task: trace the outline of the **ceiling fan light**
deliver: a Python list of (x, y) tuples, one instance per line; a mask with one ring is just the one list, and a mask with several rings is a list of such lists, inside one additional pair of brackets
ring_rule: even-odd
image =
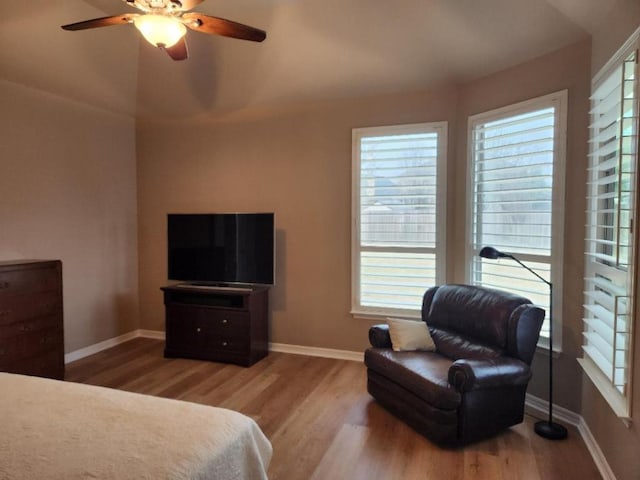
[(146, 14), (134, 18), (134, 24), (148, 42), (157, 47), (169, 48), (175, 45), (186, 33), (186, 27), (178, 20), (170, 16), (153, 14)]

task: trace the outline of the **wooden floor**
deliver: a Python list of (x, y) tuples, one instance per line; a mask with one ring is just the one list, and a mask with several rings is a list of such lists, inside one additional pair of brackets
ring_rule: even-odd
[(357, 362), (274, 353), (250, 368), (190, 360), (163, 358), (164, 342), (150, 339), (137, 339), (67, 365), (66, 380), (195, 402), (237, 410), (255, 419), (272, 443), (274, 454), (269, 470), (270, 480), (349, 479), (504, 480), (578, 480), (601, 479), (598, 471), (576, 429), (570, 426), (568, 440), (557, 442), (542, 439), (533, 433), (534, 418), (527, 417), (525, 422), (492, 439), (459, 450), (444, 450), (431, 443), (381, 408), (366, 392), (365, 367)]

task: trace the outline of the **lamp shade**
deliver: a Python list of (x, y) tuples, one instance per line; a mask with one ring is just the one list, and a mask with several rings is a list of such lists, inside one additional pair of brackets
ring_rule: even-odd
[(494, 259), (506, 257), (507, 255), (499, 251), (494, 248), (489, 246), (485, 246), (480, 250), (479, 255), (480, 257), (490, 259)]
[(178, 20), (170, 16), (153, 14), (146, 14), (134, 18), (134, 24), (148, 42), (157, 47), (169, 48), (175, 45), (186, 33), (186, 27)]

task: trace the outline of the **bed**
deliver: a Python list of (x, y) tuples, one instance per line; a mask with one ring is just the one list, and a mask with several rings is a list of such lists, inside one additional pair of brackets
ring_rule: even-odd
[(272, 454), (271, 445), (256, 423), (250, 418), (234, 411), (175, 400), (155, 397), (93, 386), (0, 372), (0, 479), (167, 479), (201, 479), (240, 480), (267, 479), (266, 471)]

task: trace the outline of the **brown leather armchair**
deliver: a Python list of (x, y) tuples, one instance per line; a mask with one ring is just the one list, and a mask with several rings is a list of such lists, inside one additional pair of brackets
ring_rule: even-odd
[(544, 310), (532, 305), (528, 299), (502, 291), (467, 285), (445, 285), (429, 289), (423, 296), (422, 320), (426, 322), (436, 347), (434, 352), (417, 351), (397, 352), (392, 349), (387, 325), (377, 325), (370, 328), (369, 337), (372, 347), (365, 351), (368, 381), (368, 392), (384, 407), (419, 432), (439, 444), (455, 446), (475, 441), (492, 435), (523, 420), (526, 389), (532, 374), (530, 367), (544, 317)]

